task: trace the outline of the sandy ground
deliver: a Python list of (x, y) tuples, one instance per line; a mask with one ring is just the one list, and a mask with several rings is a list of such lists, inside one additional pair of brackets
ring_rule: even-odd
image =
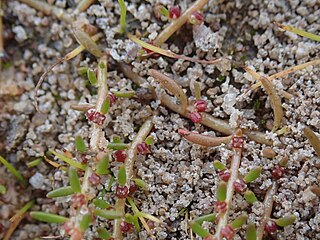
[[(253, 166), (262, 166), (262, 176), (249, 186), (261, 202), (267, 190), (272, 184), (271, 171), (285, 155), (289, 158), (286, 175), (278, 180), (279, 188), (274, 198), (272, 218), (278, 218), (292, 213), (298, 218), (293, 225), (281, 229), (275, 234), (274, 239), (320, 239), (319, 198), (307, 187), (320, 184), (319, 165), (320, 161), (302, 131), (306, 124), (318, 134), (320, 127), (320, 86), (319, 82), (320, 70), (318, 66), (310, 67), (275, 81), (277, 89), (294, 95), (291, 99), (281, 98), (285, 114), (281, 127), (287, 126), (287, 133), (278, 136), (271, 132), (273, 117), (269, 99), (263, 90), (259, 89), (243, 98), (238, 98), (255, 80), (242, 70), (229, 64), (218, 67), (162, 57), (142, 60), (138, 58), (139, 47), (125, 37), (118, 34), (119, 26), (118, 2), (109, 0), (97, 2), (84, 12), (79, 14), (74, 13), (77, 1), (70, 0), (47, 1), (67, 10), (78, 19), (87, 19), (105, 35), (98, 43), (101, 49), (108, 48), (111, 52), (108, 70), (109, 89), (117, 91), (142, 90), (124, 75), (120, 67), (120, 62), (131, 63), (133, 71), (137, 73), (149, 84), (155, 87), (157, 92), (162, 91), (159, 84), (147, 74), (149, 69), (153, 68), (169, 75), (184, 88), (188, 96), (193, 99), (193, 82), (201, 82), (202, 96), (208, 103), (207, 113), (228, 121), (233, 128), (253, 129), (266, 133), (273, 142), (272, 149), (276, 155), (271, 159), (263, 156), (262, 151), (266, 146), (246, 139), (239, 173), (244, 176)], [(4, 167), (0, 167), (0, 183), (7, 187), (7, 193), (0, 196), (0, 222), (5, 230), (9, 225), (8, 219), (29, 200), (35, 197), (36, 203), (31, 210), (51, 211), (66, 216), (70, 213), (70, 197), (55, 200), (44, 197), (49, 190), (69, 184), (66, 173), (53, 167), (44, 161), (35, 168), (27, 168), (26, 163), (43, 155), (48, 149), (67, 150), (74, 153), (74, 137), (80, 134), (89, 145), (92, 126), (81, 112), (72, 110), (70, 106), (79, 102), (95, 104), (96, 88), (90, 86), (86, 76), (79, 74), (79, 67), (97, 67), (97, 60), (86, 51), (68, 62), (58, 65), (44, 82), (38, 94), (41, 113), (35, 111), (33, 103), (34, 88), (42, 72), (55, 61), (78, 46), (70, 30), (70, 26), (54, 17), (46, 15), (16, 0), (10, 0), (5, 3), (4, 17), (5, 49), (8, 56), (7, 63), (1, 75), (0, 100), (0, 154), (20, 170), (30, 183), (27, 189), (22, 189), (13, 177)], [(217, 158), (226, 164), (232, 153), (229, 144), (213, 148), (206, 148), (187, 142), (177, 132), (180, 127), (212, 135), (222, 136), (219, 132), (192, 122), (161, 105), (160, 100), (146, 100), (142, 96), (129, 99), (119, 99), (110, 109), (110, 124), (104, 128), (106, 141), (110, 141), (116, 133), (127, 143), (131, 142), (144, 120), (152, 111), (154, 115), (154, 126), (152, 133), (155, 139), (149, 155), (136, 157), (134, 173), (150, 186), (147, 192), (140, 190), (133, 197), (139, 209), (160, 218), (164, 223), (152, 228), (153, 238), (144, 230), (125, 235), (125, 239), (191, 239), (190, 234), (185, 232), (185, 214), (178, 214), (184, 209), (188, 211), (189, 216), (194, 217), (212, 212), (218, 178), (212, 163)], [(207, 59), (226, 56), (251, 67), (261, 74), (270, 75), (295, 65), (319, 58), (319, 43), (278, 29), (273, 21), (294, 26), (315, 33), (320, 33), (320, 4), (319, 0), (291, 1), (211, 1), (203, 8), (204, 24), (195, 28), (187, 24), (161, 47), (177, 53)], [(173, 2), (165, 0), (147, 1), (135, 1), (128, 2), (129, 31), (141, 33), (145, 41), (153, 40), (169, 22), (164, 16), (159, 20), (155, 18), (153, 7), (158, 3), (168, 6)], [(32, 239), (42, 236), (60, 236), (63, 232), (58, 224), (41, 224), (28, 216), (21, 223), (11, 239)], [(263, 211), (262, 202), (251, 206), (237, 193), (233, 199), (230, 220), (247, 211), (250, 221), (259, 224)], [(98, 218), (85, 234), (85, 239), (94, 239), (98, 227), (105, 226), (111, 230), (111, 222)], [(109, 182), (109, 178), (103, 178), (100, 185), (92, 191), (97, 195)], [(192, 2), (188, 0), (176, 1), (184, 11)], [(108, 192), (105, 198), (114, 204), (114, 192)], [(234, 239), (244, 239), (244, 230), (240, 229)], [(214, 234), (215, 225), (207, 223), (206, 227)]]

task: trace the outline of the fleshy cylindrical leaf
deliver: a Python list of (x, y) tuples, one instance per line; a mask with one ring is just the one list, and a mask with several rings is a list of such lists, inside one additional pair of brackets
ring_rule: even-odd
[(81, 191), (81, 189), (80, 180), (76, 171), (74, 168), (70, 167), (68, 172), (70, 185), (74, 192), (80, 193)]
[(117, 219), (123, 217), (122, 213), (119, 211), (109, 210), (95, 209), (94, 211), (94, 215), (102, 217), (108, 219)]
[(126, 175), (126, 171), (125, 166), (120, 166), (118, 174), (118, 183), (123, 186), (126, 184), (126, 179), (127, 179)]
[(80, 228), (83, 232), (87, 230), (89, 226), (91, 221), (91, 217), (90, 214), (87, 214), (83, 215), (83, 216), (79, 224)]
[(257, 238), (257, 234), (256, 227), (254, 223), (249, 223), (246, 230), (246, 240), (256, 240)]
[(82, 137), (80, 136), (76, 136), (75, 141), (75, 146), (78, 152), (79, 151), (80, 153), (84, 153), (86, 150), (86, 146), (84, 141)]
[(200, 225), (200, 224), (196, 222), (192, 222), (191, 227), (192, 231), (201, 237), (206, 237), (210, 235), (210, 233)]
[(213, 164), (214, 164), (215, 169), (220, 170), (225, 170), (226, 168), (226, 166), (219, 161), (217, 160), (215, 160)]
[(95, 199), (94, 198), (93, 203), (96, 207), (102, 208), (100, 209), (105, 209), (110, 207), (110, 204), (105, 201), (102, 199)]
[(110, 239), (112, 236), (112, 234), (104, 228), (98, 228), (98, 237), (102, 239)]
[(45, 212), (37, 211), (33, 211), (31, 212), (30, 213), (31, 217), (37, 220), (49, 223), (63, 223), (67, 221), (68, 219), (68, 218), (54, 214), (49, 213)]
[(244, 193), (244, 197), (248, 203), (252, 205), (259, 200), (257, 198), (255, 195), (252, 191), (249, 190)]
[(227, 186), (226, 182), (222, 181), (221, 181), (218, 186), (217, 191), (217, 200), (220, 202), (224, 202), (226, 200)]
[(88, 68), (87, 71), (87, 76), (89, 80), (92, 85), (96, 85), (98, 81), (95, 73), (93, 69)]
[(96, 167), (96, 173), (99, 175), (104, 175), (109, 173), (109, 158), (107, 154), (98, 162), (98, 163)]
[(294, 223), (296, 219), (295, 215), (288, 215), (290, 216), (286, 216), (279, 219), (275, 220), (276, 224), (281, 227), (285, 227), (290, 225)]
[(206, 221), (207, 222), (214, 222), (216, 219), (217, 215), (215, 213), (211, 213), (213, 214), (210, 214), (198, 217), (199, 218), (194, 219), (194, 221), (200, 224), (201, 224)]
[(256, 166), (258, 167), (255, 167), (248, 172), (248, 174), (242, 179), (247, 183), (249, 183), (253, 181), (259, 177), (261, 173), (262, 169), (263, 168)]
[(231, 224), (231, 226), (234, 230), (235, 229), (239, 228), (246, 223), (248, 217), (247, 214), (243, 214), (241, 215), (234, 220)]
[(49, 192), (48, 192), (46, 196), (49, 198), (53, 198), (66, 196), (70, 195), (74, 193), (74, 191), (71, 186), (65, 186), (67, 187), (63, 187), (55, 189)]

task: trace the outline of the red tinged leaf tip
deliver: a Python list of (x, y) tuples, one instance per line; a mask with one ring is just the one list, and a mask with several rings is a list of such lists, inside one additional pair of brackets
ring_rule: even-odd
[(235, 230), (230, 226), (228, 225), (222, 228), (220, 233), (221, 235), (221, 237), (223, 237), (228, 240), (229, 240), (233, 239), (235, 235)]
[(190, 16), (189, 21), (190, 23), (195, 25), (199, 25), (204, 22), (204, 18), (201, 12), (197, 11), (195, 12)]
[(265, 227), (265, 231), (268, 233), (275, 233), (277, 231), (278, 227), (275, 222), (276, 221), (270, 220), (266, 223)]
[(232, 139), (232, 147), (235, 148), (243, 148), (244, 144), (244, 140), (243, 137), (234, 136)]
[(90, 174), (92, 175), (88, 177), (89, 182), (94, 186), (96, 186), (100, 184), (100, 179), (99, 175), (96, 174), (96, 173), (92, 173), (94, 174)]
[(143, 142), (139, 144), (138, 143), (137, 148), (138, 154), (145, 155), (151, 152), (150, 151), (150, 150), (148, 145), (144, 142)]
[(225, 182), (229, 182), (228, 181), (230, 178), (231, 174), (229, 170), (222, 170), (221, 172), (220, 170), (218, 174), (220, 179)]
[(123, 150), (119, 150), (115, 152), (114, 155), (115, 158), (117, 162), (121, 162), (124, 163), (127, 156), (126, 152)]
[(133, 225), (124, 221), (123, 220), (120, 224), (120, 229), (122, 233), (127, 233), (132, 231), (133, 229)]
[(204, 112), (206, 110), (207, 106), (207, 101), (203, 100), (196, 100), (194, 104), (194, 105), (198, 112)]
[(193, 112), (189, 114), (189, 117), (192, 122), (196, 123), (200, 123), (202, 121), (202, 117), (201, 117), (200, 113), (196, 112)]
[(117, 100), (117, 96), (116, 98), (115, 94), (111, 93), (108, 93), (108, 96), (110, 100), (110, 106), (112, 106), (115, 102)]
[(234, 183), (234, 188), (235, 192), (240, 193), (244, 193), (247, 189), (247, 185), (244, 181), (243, 179), (237, 179)]
[(116, 193), (115, 193), (118, 198), (126, 198), (128, 196), (129, 192), (129, 190), (127, 186), (117, 186), (116, 189)]
[(176, 19), (180, 17), (181, 13), (180, 7), (177, 5), (173, 6), (172, 5), (169, 9), (169, 17), (172, 19)]
[(278, 179), (282, 178), (285, 172), (285, 168), (282, 167), (278, 165), (276, 165), (272, 171), (272, 177), (277, 180)]
[(227, 203), (223, 201), (224, 202), (218, 201), (216, 202), (215, 202), (214, 206), (214, 210), (219, 213), (225, 212), (227, 209)]

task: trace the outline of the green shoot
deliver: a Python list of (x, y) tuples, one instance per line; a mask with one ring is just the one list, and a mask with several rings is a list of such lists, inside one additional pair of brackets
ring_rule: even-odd
[(113, 235), (104, 228), (98, 228), (98, 237), (102, 239), (107, 239), (107, 240), (111, 238), (112, 236)]
[(50, 223), (64, 223), (69, 220), (68, 219), (68, 218), (58, 215), (45, 212), (37, 211), (34, 211), (30, 212), (31, 217), (35, 219), (36, 220), (45, 222)]
[(75, 146), (78, 152), (79, 151), (80, 153), (84, 153), (86, 150), (86, 146), (84, 141), (82, 137), (80, 136), (76, 136), (75, 141)]
[(126, 184), (127, 179), (125, 166), (123, 165), (124, 166), (120, 166), (118, 174), (118, 183), (123, 186)]
[(215, 169), (219, 170), (222, 171), (220, 170), (225, 170), (226, 168), (226, 166), (219, 161), (217, 160), (215, 160), (213, 164)]
[(83, 216), (79, 224), (80, 228), (82, 231), (86, 231), (89, 227), (91, 221), (91, 217), (89, 213), (84, 215)]
[(130, 98), (134, 96), (135, 95), (135, 91), (114, 91), (116, 92), (112, 92), (116, 97), (123, 98)]
[(248, 217), (247, 214), (242, 214), (242, 215), (238, 217), (231, 223), (231, 227), (234, 229), (236, 229), (242, 227), (246, 222)]
[(128, 144), (122, 143), (116, 143), (112, 142), (114, 143), (109, 143), (107, 147), (108, 148), (114, 150), (123, 150), (128, 148)]
[(168, 18), (169, 18), (170, 15), (168, 9), (166, 7), (162, 6), (161, 5), (160, 9), (159, 9), (161, 14)]
[(80, 163), (75, 161), (74, 160), (63, 155), (52, 150), (48, 151), (50, 152), (56, 156), (61, 160), (69, 164), (70, 166), (81, 169), (81, 170), (85, 170), (86, 169), (86, 165)]
[(74, 191), (71, 186), (65, 186), (67, 187), (63, 187), (55, 189), (47, 193), (46, 197), (51, 198), (61, 197), (70, 195), (74, 193)]
[(110, 99), (108, 96), (104, 101), (101, 108), (101, 114), (105, 115), (109, 110), (110, 106)]
[(93, 200), (93, 204), (97, 207), (103, 209), (109, 208), (110, 206), (111, 205), (102, 199), (97, 199), (97, 198)]
[(26, 164), (28, 168), (31, 168), (36, 166), (40, 164), (43, 160), (43, 158), (38, 158), (34, 160), (30, 162), (29, 162)]
[(95, 209), (94, 211), (94, 215), (104, 218), (109, 219), (113, 219), (122, 218), (123, 216), (121, 212), (117, 211), (109, 210)]
[(71, 187), (74, 192), (80, 193), (81, 191), (81, 186), (79, 177), (75, 169), (71, 167), (70, 167), (68, 171), (69, 180)]
[(149, 135), (151, 136), (149, 136), (145, 139), (145, 143), (148, 145), (152, 145), (154, 141), (153, 136)]
[(247, 202), (252, 205), (256, 202), (258, 201), (258, 200), (255, 195), (252, 191), (249, 190), (244, 193), (244, 197)]
[(147, 190), (148, 188), (148, 186), (146, 182), (145, 182), (141, 179), (134, 178), (132, 179), (136, 185), (144, 190)]
[(254, 223), (249, 223), (246, 230), (246, 240), (255, 240), (257, 239), (257, 235), (256, 228)]
[(124, 0), (118, 0), (119, 5), (120, 9), (120, 27), (121, 25), (120, 33), (125, 33), (126, 31), (126, 10), (127, 12), (125, 2)]
[(191, 225), (191, 227), (192, 231), (201, 237), (203, 237), (204, 238), (209, 236), (210, 234), (207, 230), (203, 228), (200, 224), (196, 222), (192, 222)]
[(281, 227), (285, 227), (290, 225), (294, 223), (296, 219), (295, 215), (288, 215), (290, 216), (286, 216), (279, 219), (275, 220), (276, 224)]
[(96, 85), (98, 81), (95, 73), (93, 69), (88, 68), (87, 71), (87, 75), (88, 79), (91, 84), (92, 85)]
[(215, 213), (211, 213), (213, 214), (204, 215), (193, 220), (195, 222), (199, 223), (200, 225), (204, 222), (206, 221), (207, 222), (214, 222), (216, 220), (217, 216)]
[(96, 167), (96, 173), (99, 175), (104, 175), (109, 173), (110, 172), (109, 169), (109, 158), (107, 154), (98, 162), (98, 163)]
[(227, 186), (226, 182), (222, 181), (221, 181), (218, 186), (217, 189), (217, 200), (221, 202), (224, 202), (226, 199), (227, 190)]
[(112, 142), (115, 143), (122, 143), (121, 138), (120, 140), (120, 136), (116, 135), (114, 135), (113, 138)]
[(26, 187), (28, 184), (26, 180), (19, 171), (14, 168), (13, 165), (12, 165), (6, 160), (1, 156), (0, 157), (0, 162), (13, 174), (24, 187)]
[(247, 183), (249, 183), (255, 180), (260, 176), (262, 169), (262, 168), (258, 166), (259, 167), (255, 167), (249, 171), (245, 177), (242, 179)]

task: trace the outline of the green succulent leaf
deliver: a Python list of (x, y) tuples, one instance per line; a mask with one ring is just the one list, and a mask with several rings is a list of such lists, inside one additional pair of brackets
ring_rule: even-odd
[(68, 219), (68, 218), (58, 215), (50, 213), (38, 211), (33, 211), (31, 212), (30, 213), (31, 217), (39, 221), (41, 221), (49, 223), (63, 223), (67, 221)]
[(81, 153), (87, 152), (86, 151), (86, 146), (84, 141), (82, 137), (80, 136), (76, 136), (75, 141), (75, 146), (78, 152), (79, 151)]
[(215, 160), (213, 164), (215, 169), (219, 170), (222, 171), (220, 170), (225, 170), (226, 168), (226, 166), (219, 161), (217, 160)]
[(110, 173), (109, 168), (109, 158), (107, 154), (105, 155), (104, 155), (102, 159), (97, 163), (96, 169), (96, 173), (99, 175), (103, 175), (108, 174)]
[(257, 238), (257, 232), (256, 227), (254, 223), (249, 223), (246, 230), (246, 240), (256, 240)]
[(248, 216), (247, 214), (243, 214), (241, 215), (234, 220), (231, 224), (231, 226), (233, 229), (237, 229), (241, 227), (246, 223)]
[(244, 197), (247, 202), (252, 205), (259, 200), (257, 198), (255, 195), (252, 191), (249, 190), (244, 193)]
[(125, 166), (120, 166), (118, 174), (118, 183), (123, 186), (126, 184), (127, 179)]
[(71, 187), (74, 192), (79, 193), (81, 192), (81, 186), (79, 177), (75, 169), (71, 167), (70, 167), (68, 171), (69, 180)]
[(222, 181), (221, 181), (218, 186), (217, 189), (217, 200), (221, 202), (224, 202), (226, 199), (227, 190), (227, 186), (226, 182)]
[(87, 71), (87, 76), (89, 80), (92, 85), (96, 85), (98, 81), (95, 73), (93, 69), (88, 68)]
[(71, 186), (65, 186), (67, 187), (63, 187), (55, 189), (49, 192), (48, 192), (46, 196), (49, 198), (53, 198), (66, 196), (70, 195), (74, 193), (74, 191)]
[(281, 227), (285, 227), (290, 225), (294, 223), (296, 219), (295, 215), (291, 215), (287, 216), (280, 218), (276, 220), (275, 221), (277, 225)]
[(123, 217), (122, 213), (119, 211), (109, 210), (95, 209), (94, 211), (94, 215), (104, 218), (109, 219), (118, 219)]
[(211, 213), (213, 214), (209, 214), (207, 215), (201, 216), (193, 220), (195, 222), (199, 223), (200, 225), (204, 222), (206, 221), (207, 222), (214, 222), (216, 220), (217, 216), (215, 213)]
[(201, 237), (208, 237), (210, 234), (207, 230), (203, 228), (200, 224), (196, 222), (192, 222), (191, 225), (191, 227), (192, 231)]
[(262, 168), (258, 166), (256, 167), (255, 167), (249, 171), (245, 177), (242, 179), (247, 183), (248, 183), (252, 182), (258, 178), (260, 176), (262, 169)]

